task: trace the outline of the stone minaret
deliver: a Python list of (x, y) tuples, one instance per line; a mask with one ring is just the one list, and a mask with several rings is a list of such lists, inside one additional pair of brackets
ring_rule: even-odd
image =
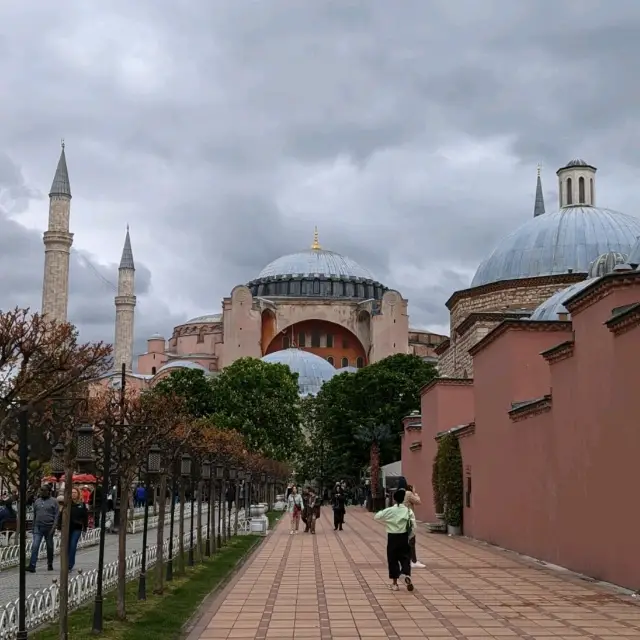
[(134, 326), (134, 313), (136, 304), (135, 289), (135, 269), (128, 225), (119, 269), (118, 290), (115, 299), (116, 315), (114, 357), (114, 366), (116, 371), (120, 371), (124, 362), (127, 371), (131, 371), (133, 362)]
[(537, 178), (535, 199), (534, 210), (534, 218), (545, 213), (545, 208), (544, 199), (541, 180), (541, 167), (542, 166), (538, 165), (537, 172)]
[(62, 141), (62, 149), (49, 196), (50, 198), (48, 229), (44, 234), (43, 239), (45, 247), (45, 260), (43, 284), (42, 312), (48, 319), (66, 323), (69, 292), (69, 267), (70, 251), (73, 240), (73, 234), (69, 232), (71, 194), (65, 152), (65, 145)]

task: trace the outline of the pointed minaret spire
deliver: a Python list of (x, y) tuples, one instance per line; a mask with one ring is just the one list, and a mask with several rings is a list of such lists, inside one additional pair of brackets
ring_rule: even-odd
[(70, 209), (71, 193), (64, 144), (62, 140), (62, 148), (50, 194), (48, 227), (43, 236), (43, 240), (45, 247), (45, 263), (44, 270), (41, 313), (51, 320), (66, 322), (69, 296), (69, 268), (70, 252), (73, 240), (73, 235), (70, 231)]
[(65, 144), (64, 139), (61, 142), (61, 152), (56, 172), (54, 177), (49, 196), (65, 196), (71, 198), (70, 182), (69, 179), (65, 153)]
[(114, 350), (114, 364), (116, 371), (120, 371), (124, 362), (127, 371), (133, 371), (134, 319), (136, 302), (135, 289), (135, 268), (128, 224), (118, 274), (118, 290), (115, 298), (116, 316)]
[(321, 246), (319, 243), (319, 238), (318, 229), (316, 225), (314, 228), (314, 235), (313, 242), (311, 246), (312, 251), (313, 250), (321, 250)]
[(534, 218), (545, 213), (544, 199), (541, 181), (541, 166), (542, 165), (538, 164), (537, 171), (537, 179), (535, 200), (534, 209)]
[(131, 245), (129, 229), (129, 225), (127, 225), (127, 228), (124, 246), (119, 267), (119, 269), (128, 269), (135, 270), (135, 266), (133, 256)]

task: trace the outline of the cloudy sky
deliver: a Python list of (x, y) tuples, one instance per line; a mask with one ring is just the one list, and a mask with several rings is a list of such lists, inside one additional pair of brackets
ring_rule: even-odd
[(537, 162), (542, 163), (547, 211), (556, 203), (555, 169), (574, 156), (599, 166), (598, 203), (636, 215), (640, 212), (637, 172), (640, 167), (640, 119), (637, 62), (640, 57), (640, 2), (581, 0), (518, 2), (511, 0), (214, 0), (111, 0), (107, 2), (25, 0), (0, 4), (0, 308), (40, 304), (43, 261), (42, 232), (47, 225), (48, 193), (59, 154), (60, 138), (65, 138), (72, 190), (72, 230), (75, 234), (69, 317), (88, 339), (113, 339), (114, 285), (126, 224), (130, 223), (138, 283), (137, 350), (155, 330), (168, 334), (173, 325), (196, 314), (219, 311), (221, 298), (277, 256), (308, 247), (317, 223), (322, 245), (356, 259), (410, 299), (411, 324), (442, 331), (448, 322), (444, 302), (453, 291), (467, 286), (477, 265), (501, 236), (532, 216)]

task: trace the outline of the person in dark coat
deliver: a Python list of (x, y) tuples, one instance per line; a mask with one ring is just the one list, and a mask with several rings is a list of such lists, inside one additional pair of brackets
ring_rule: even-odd
[(335, 489), (333, 500), (334, 526), (334, 530), (343, 530), (344, 519), (346, 508), (345, 496), (341, 486), (338, 484)]

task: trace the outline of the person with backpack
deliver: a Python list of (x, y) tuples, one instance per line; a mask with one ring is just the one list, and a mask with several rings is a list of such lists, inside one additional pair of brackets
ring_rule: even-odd
[(414, 586), (411, 579), (411, 569), (409, 536), (416, 525), (415, 515), (411, 509), (404, 505), (406, 490), (400, 489), (395, 492), (393, 497), (395, 504), (375, 514), (375, 520), (385, 523), (387, 534), (387, 554), (389, 577), (391, 581), (389, 588), (394, 591), (399, 591), (398, 580), (402, 575), (408, 591), (414, 591)]
[(288, 497), (287, 502), (287, 510), (290, 515), (291, 521), (291, 526), (290, 535), (298, 534), (300, 520), (303, 507), (303, 503), (302, 496), (298, 493), (295, 484), (291, 488), (291, 492)]
[[(415, 506), (421, 504), (421, 500), (420, 497), (412, 485), (407, 485), (404, 503), (415, 515)], [(409, 542), (411, 554), (411, 568), (425, 568), (424, 564), (417, 560), (415, 528), (410, 533), (409, 538)]]

